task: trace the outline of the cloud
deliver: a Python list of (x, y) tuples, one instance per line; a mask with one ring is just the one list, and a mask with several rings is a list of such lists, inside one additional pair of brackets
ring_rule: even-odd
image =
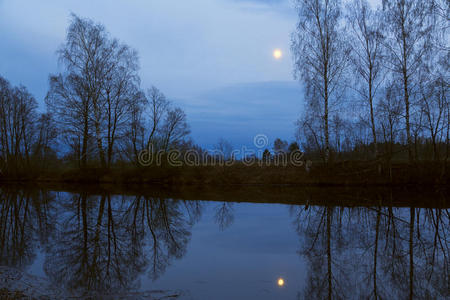
[[(71, 0), (64, 1), (54, 0), (30, 1), (24, 0), (0, 0), (0, 39), (2, 43), (0, 50), (0, 74), (16, 85), (21, 83), (28, 87), (42, 104), (48, 88), (48, 75), (58, 71), (56, 50), (64, 41), (71, 13), (102, 23), (111, 34), (137, 50), (140, 55), (142, 87), (146, 88), (155, 85), (170, 98), (186, 99), (181, 103), (186, 107), (196, 138), (207, 143), (215, 141), (217, 132), (224, 136), (235, 136), (237, 141), (243, 141), (255, 131), (267, 130), (260, 126), (263, 118), (271, 127), (267, 131), (279, 134), (291, 135), (296, 109), (275, 105), (276, 99), (256, 98), (248, 93), (260, 93), (266, 90), (261, 86), (253, 87), (244, 83), (255, 82), (292, 81), (292, 63), (289, 52), (291, 32), (295, 26), (296, 16), (288, 1), (276, 1), (192, 0), (188, 1), (170, 0), (156, 0), (114, 1), (104, 0), (90, 1), (88, 6), (85, 1)], [(266, 115), (280, 108), (286, 110), (286, 116), (275, 116), (274, 120), (284, 120), (279, 124), (275, 121), (268, 121), (272, 115)], [(274, 48), (280, 48), (284, 53), (283, 60), (273, 60), (272, 54)], [(269, 101), (264, 108), (257, 101)], [(247, 131), (241, 129), (248, 119)], [(228, 94), (234, 98), (223, 99)], [(222, 128), (212, 124), (223, 124)], [(225, 106), (225, 100), (231, 101)]]
[[(287, 17), (274, 10), (259, 10), (257, 4), (245, 4), (233, 1), (207, 0), (180, 1), (174, 0), (136, 1), (91, 1), (88, 6), (83, 2), (73, 0), (67, 1), (46, 0), (42, 1), (8, 0), (2, 3), (0, 14), (0, 38), (7, 38), (8, 44), (0, 49), (2, 57), (11, 49), (24, 49), (26, 61), (12, 66), (8, 61), (0, 65), (0, 71), (16, 81), (20, 80), (20, 75), (17, 70), (26, 70), (36, 78), (47, 77), (49, 72), (56, 70), (55, 50), (63, 41), (71, 12), (104, 24), (111, 34), (137, 49), (140, 55), (142, 69), (141, 74), (145, 85), (155, 84), (167, 93), (176, 96), (192, 95), (206, 89), (242, 82), (276, 80), (288, 80), (291, 76), (291, 62), (288, 56), (283, 62), (273, 63), (271, 55), (272, 48), (282, 48), (288, 55), (289, 47), (289, 34), (295, 23), (295, 17)], [(248, 10), (250, 6), (256, 10)], [(49, 61), (55, 62), (48, 66)]]
[(294, 135), (294, 123), (299, 117), (303, 104), (303, 95), (301, 87), (297, 82), (289, 81), (271, 81), (265, 82), (242, 83), (212, 90), (197, 96), (193, 99), (177, 99), (175, 102), (186, 110), (192, 129), (192, 135), (196, 141), (203, 145), (212, 147), (221, 136), (228, 139), (235, 145), (243, 145), (252, 146), (253, 138), (256, 134), (266, 134), (272, 142), (277, 137), (292, 140)]

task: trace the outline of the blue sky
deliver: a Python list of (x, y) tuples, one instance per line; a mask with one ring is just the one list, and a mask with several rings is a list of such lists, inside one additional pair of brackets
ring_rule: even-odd
[[(295, 121), (301, 111), (302, 99), (300, 84), (294, 82), (292, 75), (292, 60), (289, 52), (290, 36), (296, 21), (296, 13), (290, 0), (156, 0), (110, 1), (106, 0), (76, 1), (45, 0), (39, 1), (11, 0), (0, 0), (0, 73), (15, 85), (24, 84), (42, 104), (48, 87), (48, 75), (58, 71), (56, 51), (64, 41), (71, 12), (103, 24), (111, 34), (137, 50), (140, 57), (142, 89), (155, 85), (171, 99), (186, 110), (192, 129), (192, 138), (205, 147), (212, 147), (221, 136), (236, 145), (251, 144), (254, 135), (260, 133), (268, 135), (271, 142), (277, 136), (287, 139), (293, 139)], [(272, 53), (275, 48), (283, 50), (283, 56), (279, 61), (273, 58)]]

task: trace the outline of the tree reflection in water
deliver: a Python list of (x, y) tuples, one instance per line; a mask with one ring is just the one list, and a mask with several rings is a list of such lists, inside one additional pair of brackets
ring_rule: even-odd
[(199, 219), (201, 212), (201, 207), (199, 202), (175, 200), (171, 199), (153, 198), (138, 196), (131, 200), (124, 214), (124, 221), (129, 232), (134, 245), (141, 245), (137, 248), (143, 248), (143, 245), (147, 245), (144, 256), (150, 261), (150, 277), (155, 280), (163, 273), (173, 258), (180, 258), (185, 254), (187, 245), (191, 234), (190, 229), (195, 222)]
[(231, 226), (234, 220), (233, 209), (233, 203), (231, 202), (223, 202), (217, 206), (216, 209), (214, 219), (215, 217), (215, 221), (218, 225), (220, 230), (222, 231), (226, 229)]
[(52, 210), (50, 205), (52, 198), (49, 192), (41, 191), (33, 191), (33, 192), (11, 189), (0, 188), (0, 265), (5, 266), (14, 267), (22, 270), (33, 263), (35, 257), (36, 247), (39, 242), (45, 243), (52, 226), (51, 221), (53, 217), (51, 214)]
[[(161, 276), (173, 261), (184, 256), (191, 236), (192, 226), (199, 221), (205, 206), (204, 202), (145, 196), (120, 196), (107, 193), (100, 194), (51, 192), (39, 190), (4, 189), (0, 190), (0, 266), (14, 267), (24, 271), (33, 263), (40, 247), (45, 256), (44, 271), (53, 285), (67, 290), (69, 295), (82, 296), (108, 295), (139, 289), (139, 278), (147, 276), (154, 280)], [(307, 262), (306, 281), (298, 296), (303, 299), (430, 299), (450, 297), (450, 275), (449, 246), (450, 214), (446, 208), (392, 207), (393, 197), (384, 194), (371, 206), (341, 206), (291, 205), (290, 209), (300, 241), (299, 258)], [(221, 231), (234, 224), (234, 211), (239, 210), (239, 205), (223, 201), (212, 203), (212, 216)], [(261, 223), (262, 229), (272, 225)], [(354, 205), (365, 205), (359, 202)]]
[(155, 279), (163, 273), (173, 258), (180, 258), (186, 253), (186, 247), (190, 237), (190, 228), (200, 212), (196, 206), (179, 200), (152, 198), (139, 196), (133, 197), (104, 195), (98, 196), (89, 196), (85, 194), (68, 195), (64, 194), (59, 197), (58, 219), (51, 239), (48, 244), (45, 265), (45, 271), (51, 280), (75, 294), (82, 294), (86, 292), (102, 294), (112, 294), (116, 292), (133, 290), (139, 288), (137, 277), (149, 268), (151, 278)]
[(301, 240), (301, 248), (298, 253), (306, 258), (308, 266), (307, 281), (304, 290), (299, 293), (299, 299), (432, 299), (450, 297), (449, 230), (450, 221), (448, 209), (415, 208), (371, 207), (351, 208), (347, 207), (301, 206), (292, 206), (291, 210), (296, 228)]

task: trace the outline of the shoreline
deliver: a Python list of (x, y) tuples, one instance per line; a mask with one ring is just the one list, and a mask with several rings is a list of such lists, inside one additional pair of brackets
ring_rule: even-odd
[(450, 186), (446, 185), (432, 186), (420, 185), (410, 186), (326, 186), (274, 185), (220, 185), (216, 186), (206, 185), (182, 185), (173, 186), (149, 184), (127, 184), (79, 183), (37, 182), (18, 182), (0, 183), (0, 189), (4, 192), (17, 192), (23, 189), (26, 193), (47, 192), (67, 192), (77, 194), (110, 196), (119, 195), (128, 197), (140, 196), (157, 199), (175, 199), (191, 201), (207, 201), (241, 203), (259, 203), (315, 206), (375, 207), (382, 206), (403, 207), (448, 208), (448, 197), (450, 193)]
[(358, 187), (371, 186), (409, 186), (414, 185), (437, 186), (445, 186), (450, 185), (450, 162), (419, 162), (412, 165), (405, 163), (395, 163), (389, 166), (369, 164), (365, 162), (343, 162), (327, 166), (320, 164), (316, 164), (307, 172), (304, 167), (290, 166), (246, 166), (239, 164), (228, 166), (220, 166), (174, 167), (170, 166), (148, 167), (114, 167), (110, 169), (94, 168), (57, 170), (21, 173), (9, 176), (0, 174), (0, 183), (44, 183), (67, 184), (112, 184), (127, 185), (131, 184), (169, 186), (207, 186), (211, 187), (224, 186), (246, 186), (259, 185), (278, 186), (282, 185), (293, 186), (330, 186), (354, 186)]

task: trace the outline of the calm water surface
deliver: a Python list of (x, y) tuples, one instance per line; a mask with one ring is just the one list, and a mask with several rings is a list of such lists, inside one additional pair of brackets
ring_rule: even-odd
[[(0, 265), (14, 268), (35, 276), (64, 291), (66, 296), (86, 296), (112, 298), (127, 294), (129, 298), (139, 298), (140, 291), (167, 290), (183, 299), (399, 299), (443, 299), (450, 297), (449, 268), (449, 210), (445, 207), (399, 207), (382, 205), (322, 206), (307, 201), (303, 204), (248, 203), (190, 200), (134, 195), (97, 194), (4, 188), (0, 188)], [(285, 283), (281, 286), (277, 283), (281, 277)]]

